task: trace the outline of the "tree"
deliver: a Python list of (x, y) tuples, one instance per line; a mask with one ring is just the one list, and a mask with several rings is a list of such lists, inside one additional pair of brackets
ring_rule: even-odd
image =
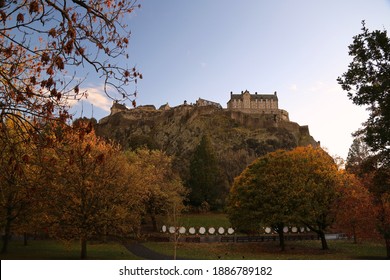
[(361, 173), (360, 169), (362, 168), (362, 164), (371, 154), (369, 148), (362, 138), (362, 136), (356, 136), (354, 139), (349, 151), (346, 162), (346, 170), (353, 174), (359, 174)]
[(302, 194), (299, 210), (301, 217), (301, 222), (310, 229), (318, 234), (321, 240), (322, 249), (326, 250), (328, 247), (325, 235), (326, 230), (333, 224), (337, 210), (336, 203), (340, 195), (338, 191), (340, 184), (340, 173), (337, 166), (332, 157), (320, 148), (306, 147), (308, 148), (299, 147), (291, 151), (292, 156), (297, 167), (297, 171), (295, 176), (299, 177), (297, 186)]
[(378, 218), (380, 230), (386, 242), (388, 258), (390, 255), (390, 235), (389, 200), (390, 192), (389, 177), (390, 163), (390, 39), (387, 34), (386, 30), (376, 30), (370, 32), (363, 21), (362, 33), (354, 36), (352, 44), (349, 47), (349, 55), (353, 57), (351, 62), (348, 67), (348, 71), (344, 73), (337, 80), (344, 90), (348, 92), (348, 96), (355, 105), (362, 106), (367, 106), (370, 113), (368, 120), (364, 123), (364, 127), (356, 133), (361, 136), (370, 149), (372, 154), (367, 159), (363, 161), (360, 167), (361, 174), (357, 175), (361, 177), (368, 183), (370, 192), (374, 195), (374, 202), (378, 209)]
[(363, 138), (373, 152), (382, 153), (386, 161), (390, 161), (390, 75), (390, 41), (386, 30), (381, 31), (377, 30), (370, 32), (363, 21), (362, 33), (353, 37), (353, 41), (349, 48), (349, 55), (353, 57), (351, 62), (348, 67), (348, 71), (342, 74), (337, 80), (344, 90), (348, 92), (348, 96), (355, 105), (362, 106), (366, 106), (370, 113), (369, 117), (363, 128), (358, 132)]
[(291, 163), (286, 151), (279, 150), (262, 157), (252, 163), (240, 176), (235, 179), (233, 187), (230, 194), (228, 211), (230, 219), (233, 225), (241, 230), (252, 232), (257, 232), (263, 226), (270, 226), (279, 234), (279, 238), (281, 250), (285, 250), (284, 233), (283, 228), (287, 225), (297, 223), (299, 219), (295, 210), (297, 207), (296, 202), (299, 202), (295, 196), (295, 192), (291, 183), (291, 173), (288, 167)]
[(344, 172), (342, 174), (342, 181), (343, 183), (340, 188), (340, 198), (338, 199), (337, 206), (338, 211), (336, 217), (335, 227), (348, 235), (353, 237), (354, 243), (358, 243), (358, 238), (368, 238), (376, 236), (376, 226), (377, 222), (375, 218), (377, 212), (373, 203), (373, 197), (369, 190), (364, 186), (359, 178), (355, 175)]
[(375, 221), (377, 229), (382, 237), (385, 239), (388, 257), (390, 257), (390, 203), (389, 199), (390, 181), (390, 168), (387, 160), (383, 160), (383, 153), (375, 154), (370, 151), (358, 161), (357, 161), (352, 157), (347, 158), (353, 162), (347, 162), (347, 167), (353, 167), (346, 170), (355, 175), (368, 191), (372, 199), (374, 215), (372, 215), (369, 224)]
[[(114, 2), (109, 0), (102, 1), (98, 0), (83, 1), (75, 0), (70, 1), (48, 0), (28, 0), (24, 1), (0, 1), (0, 112), (1, 120), (11, 116), (28, 121), (34, 128), (38, 128), (43, 120), (53, 118), (63, 120), (69, 117), (66, 102), (83, 97), (87, 93), (79, 91), (82, 80), (76, 78), (80, 73), (76, 70), (87, 67), (92, 69), (104, 79), (104, 89), (107, 95), (115, 99), (129, 99), (136, 93), (128, 93), (125, 88), (129, 83), (143, 77), (134, 68), (130, 69), (125, 65), (118, 62), (127, 57), (126, 48), (128, 46), (130, 33), (125, 23), (125, 16), (136, 8), (136, 0)], [(119, 93), (119, 98), (114, 92)]]
[(370, 186), (370, 190), (374, 197), (374, 202), (377, 209), (378, 230), (385, 240), (387, 253), (387, 257), (390, 258), (390, 167), (387, 165), (378, 164), (376, 169), (370, 172), (369, 176), (371, 177)]
[(188, 181), (188, 185), (190, 189), (189, 200), (190, 200), (190, 204), (198, 208), (205, 204), (214, 209), (220, 207), (223, 203), (224, 192), (223, 182), (221, 182), (221, 172), (219, 168), (216, 156), (213, 149), (212, 144), (208, 136), (204, 135), (196, 149), (190, 162), (190, 177)]
[(129, 165), (129, 171), (131, 175), (129, 179), (129, 184), (137, 186), (142, 195), (142, 199), (143, 213), (150, 217), (154, 231), (158, 231), (157, 222), (157, 215), (163, 215), (167, 216), (179, 213), (184, 209), (183, 201), (184, 201), (188, 192), (184, 187), (178, 175), (172, 171), (172, 158), (168, 156), (163, 152), (158, 150), (149, 150), (144, 148), (140, 148), (133, 152), (127, 152), (127, 158)]
[(128, 185), (128, 173), (127, 162), (118, 146), (108, 143), (97, 137), (89, 124), (85, 125), (81, 122), (77, 128), (71, 130), (57, 129), (56, 141), (60, 144), (52, 151), (45, 152), (53, 166), (47, 169), (47, 209), (45, 214), (46, 222), (52, 235), (57, 238), (65, 240), (80, 239), (81, 249), (81, 259), (87, 258), (87, 242), (93, 238), (106, 236), (109, 232), (117, 236), (122, 236), (135, 230), (139, 224), (139, 203), (142, 199), (139, 192)]
[(0, 123), (0, 151), (1, 155), (0, 160), (0, 208), (1, 226), (4, 230), (1, 253), (7, 253), (8, 249), (8, 245), (11, 233), (16, 221), (22, 219), (25, 214), (33, 212), (37, 191), (39, 184), (41, 178), (33, 143), (30, 136), (26, 136), (27, 132), (25, 126), (25, 122), (18, 122), (16, 117), (14, 120)]
[(248, 229), (257, 230), (262, 226), (272, 226), (279, 234), (281, 248), (284, 249), (283, 227), (287, 225), (305, 225), (320, 235), (323, 249), (328, 249), (324, 231), (332, 224), (334, 216), (333, 206), (337, 197), (338, 171), (333, 159), (320, 148), (306, 147), (299, 147), (291, 151), (277, 151), (266, 155), (256, 160), (235, 180), (229, 196), (228, 211), (232, 224), (241, 229)]

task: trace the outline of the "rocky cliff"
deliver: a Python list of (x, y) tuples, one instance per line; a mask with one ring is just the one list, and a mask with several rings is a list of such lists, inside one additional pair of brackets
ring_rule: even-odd
[(121, 144), (125, 149), (134, 148), (145, 145), (151, 148), (164, 150), (167, 154), (175, 156), (175, 167), (180, 173), (183, 179), (187, 179), (189, 163), (193, 152), (199, 143), (203, 135), (207, 135), (212, 143), (222, 171), (225, 176), (227, 186), (250, 163), (257, 157), (278, 149), (291, 149), (298, 146), (313, 145), (319, 145), (310, 134), (307, 126), (301, 126), (296, 123), (279, 119), (275, 116), (258, 114), (246, 114), (242, 112), (232, 111), (214, 106), (207, 106), (183, 105), (176, 107), (157, 110), (153, 107), (147, 106), (141, 108), (127, 109), (122, 105), (114, 104), (110, 115), (100, 120), (96, 127), (97, 134), (106, 138), (112, 139)]

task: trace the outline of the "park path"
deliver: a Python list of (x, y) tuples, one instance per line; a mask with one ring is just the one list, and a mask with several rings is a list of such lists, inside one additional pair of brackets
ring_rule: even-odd
[[(159, 253), (152, 250), (146, 247), (140, 243), (134, 242), (129, 243), (123, 244), (127, 250), (131, 252), (133, 254), (143, 259), (150, 260), (173, 260), (173, 256), (171, 256)], [(185, 260), (184, 258), (180, 258), (178, 257), (175, 259), (180, 260)]]

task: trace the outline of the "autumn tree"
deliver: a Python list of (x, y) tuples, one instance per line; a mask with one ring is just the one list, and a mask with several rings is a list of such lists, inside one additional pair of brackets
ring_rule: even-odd
[(32, 215), (35, 201), (37, 197), (37, 191), (40, 187), (41, 172), (37, 163), (37, 157), (31, 135), (27, 135), (26, 122), (20, 121), (15, 117), (12, 121), (9, 119), (5, 122), (0, 123), (0, 151), (1, 155), (0, 160), (0, 209), (1, 227), (4, 229), (1, 253), (6, 253), (8, 250), (8, 245), (11, 233), (15, 228), (15, 223), (17, 220), (22, 221), (25, 215)]
[[(29, 0), (25, 1), (0, 1), (0, 120), (3, 128), (6, 122), (14, 122), (16, 126), (23, 123), (25, 134), (20, 134), (33, 143), (29, 143), (30, 149), (39, 144), (35, 140), (43, 140), (39, 145), (50, 143), (51, 138), (35, 137), (37, 132), (53, 126), (47, 122), (53, 120), (63, 122), (69, 118), (68, 109), (71, 102), (86, 96), (87, 92), (80, 90), (84, 73), (79, 71), (94, 71), (104, 81), (104, 90), (107, 96), (117, 100), (133, 99), (135, 92), (129, 92), (125, 87), (143, 77), (133, 67), (129, 67), (126, 62), (128, 56), (126, 49), (129, 43), (130, 32), (126, 24), (126, 16), (138, 7), (135, 0), (125, 1), (88, 1)], [(29, 160), (11, 157), (9, 164), (16, 166), (19, 173), (30, 168)], [(8, 133), (1, 133), (3, 144), (12, 141)], [(13, 189), (19, 189), (16, 184)]]
[(297, 163), (298, 167), (298, 171), (295, 175), (299, 177), (299, 182), (296, 186), (301, 186), (301, 192), (303, 193), (301, 205), (299, 209), (301, 213), (301, 221), (310, 229), (318, 234), (321, 240), (322, 249), (326, 250), (328, 247), (325, 235), (326, 230), (333, 224), (337, 210), (336, 205), (337, 200), (340, 195), (338, 189), (341, 183), (340, 173), (333, 159), (325, 152), (320, 148), (310, 148), (297, 148), (291, 152)]
[(134, 230), (139, 224), (139, 216), (138, 207), (140, 199), (138, 191), (132, 191), (128, 183), (128, 172), (126, 160), (118, 146), (106, 142), (96, 136), (90, 125), (85, 125), (81, 122), (78, 127), (71, 130), (61, 129), (56, 130), (56, 136), (57, 148), (45, 152), (53, 166), (47, 169), (47, 209), (45, 219), (50, 231), (50, 234), (57, 238), (65, 240), (80, 240), (81, 248), (81, 258), (87, 258), (87, 242), (93, 238), (97, 238), (105, 235), (109, 232), (113, 234), (121, 236)]
[(179, 213), (184, 209), (184, 201), (188, 192), (184, 187), (178, 174), (174, 173), (172, 167), (172, 158), (168, 156), (163, 152), (158, 150), (151, 150), (144, 148), (140, 148), (132, 152), (127, 152), (127, 158), (129, 165), (129, 173), (131, 174), (129, 178), (129, 185), (136, 186), (142, 195), (142, 200), (143, 214), (149, 216), (154, 230), (157, 231), (157, 215), (170, 216), (174, 214)]
[(126, 24), (128, 14), (132, 12), (137, 7), (136, 0), (122, 1), (106, 1), (94, 0), (84, 1), (74, 0), (70, 1), (48, 0), (28, 0), (24, 1), (0, 1), (0, 116), (1, 120), (11, 115), (29, 122), (34, 128), (38, 128), (44, 119), (58, 119), (63, 120), (69, 117), (68, 110), (69, 101), (78, 100), (86, 94), (79, 89), (83, 79), (77, 78), (84, 76), (79, 70), (94, 71), (104, 80), (104, 91), (110, 97), (116, 99), (131, 99), (136, 93), (127, 91), (126, 87), (130, 82), (134, 82), (143, 77), (133, 68), (128, 66), (125, 62), (128, 56), (126, 49), (129, 43), (130, 32)]
[(325, 237), (325, 232), (332, 223), (334, 219), (333, 207), (337, 197), (338, 171), (333, 159), (320, 148), (306, 147), (299, 147), (291, 151), (277, 151), (266, 155), (256, 160), (239, 176), (235, 180), (229, 198), (228, 211), (231, 223), (239, 228), (258, 230), (262, 226), (271, 226), (279, 233), (281, 249), (284, 249), (283, 227), (287, 225), (304, 225), (320, 235), (323, 249), (328, 249)]
[(387, 257), (390, 258), (390, 190), (390, 169), (389, 165), (383, 165), (381, 160), (375, 164), (377, 165), (372, 166), (371, 172), (367, 174), (365, 178), (369, 177), (371, 179), (369, 182), (369, 191), (373, 194), (374, 198), (374, 204), (376, 207), (377, 213), (376, 217), (378, 222), (377, 224), (379, 232), (385, 240), (386, 247), (387, 253)]
[(228, 211), (232, 224), (241, 230), (252, 232), (257, 232), (263, 226), (270, 226), (279, 234), (279, 238), (281, 250), (285, 250), (284, 233), (283, 228), (288, 225), (296, 224), (299, 219), (296, 210), (298, 206), (298, 198), (294, 197), (296, 193), (290, 181), (291, 172), (285, 172), (291, 164), (287, 156), (287, 152), (281, 150), (269, 154), (260, 158), (250, 165), (241, 175), (236, 178), (230, 195)]
[(347, 234), (351, 237), (353, 237), (354, 243), (358, 243), (358, 240), (364, 238), (371, 238), (377, 236), (376, 229), (377, 225), (376, 216), (377, 212), (375, 208), (372, 194), (369, 192), (368, 188), (363, 185), (361, 180), (356, 176), (342, 171), (342, 183), (339, 189), (340, 193), (340, 196), (336, 205), (338, 210), (336, 216), (336, 221), (334, 226), (341, 231)]

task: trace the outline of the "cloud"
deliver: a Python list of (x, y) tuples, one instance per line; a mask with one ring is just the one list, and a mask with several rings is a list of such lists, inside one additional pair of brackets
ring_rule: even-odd
[(103, 110), (109, 112), (112, 105), (112, 100), (107, 97), (104, 92), (102, 88), (98, 87), (91, 87), (87, 88), (80, 89), (87, 92), (87, 96), (86, 101)]

